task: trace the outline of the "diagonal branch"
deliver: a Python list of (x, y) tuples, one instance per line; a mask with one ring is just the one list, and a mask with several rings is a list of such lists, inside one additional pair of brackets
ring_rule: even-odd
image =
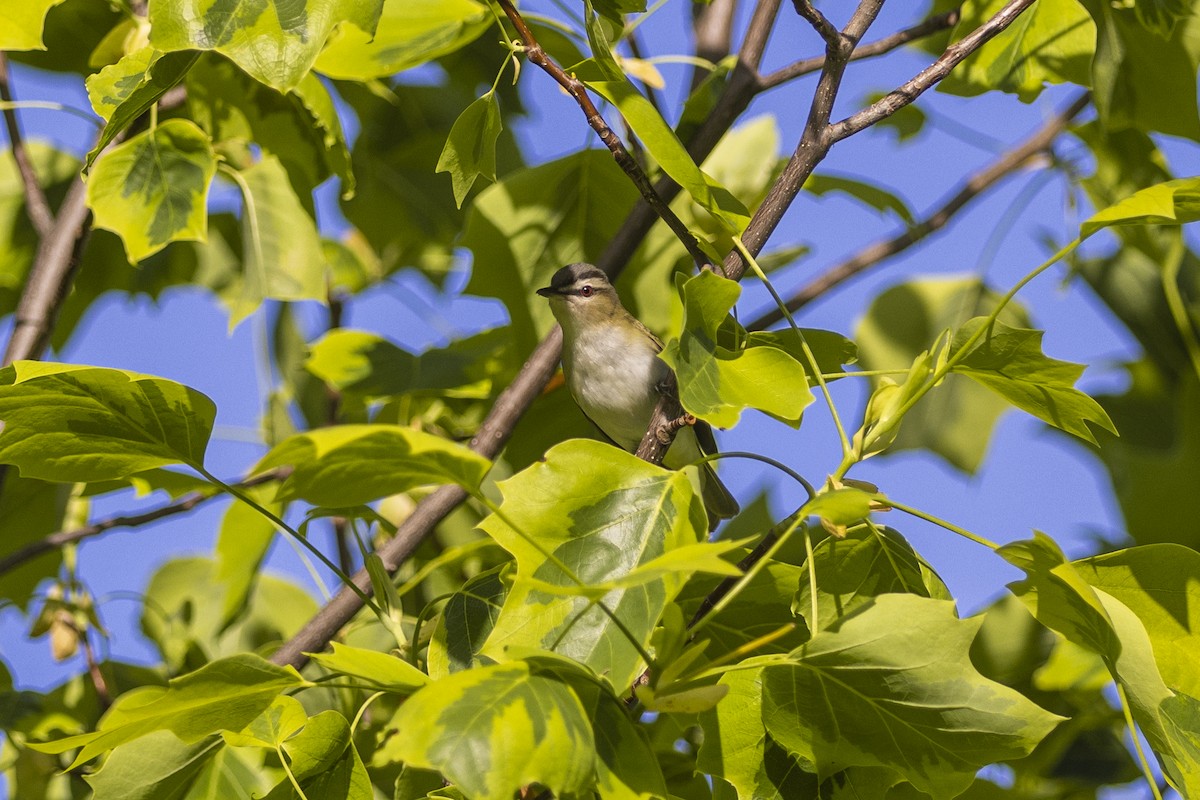
[(16, 164), (23, 186), (27, 214), (39, 236), (44, 238), (49, 235), (54, 223), (54, 216), (37, 176), (24, 145), (14, 108), (6, 55), (0, 50), (0, 99), (6, 104), (3, 112), (10, 150)]
[[(100, 535), (115, 528), (135, 527), (189, 511), (207, 501), (222, 496), (221, 492), (215, 491), (197, 491), (188, 493), (171, 502), (138, 514), (124, 514), (103, 519), (80, 528), (60, 531), (33, 542), (0, 558), (0, 576), (39, 556), (70, 544), (74, 544)], [(247, 488), (273, 481), (282, 480), (290, 473), (290, 469), (276, 469), (248, 478), (232, 485), (238, 488)]]
[(654, 188), (645, 172), (605, 121), (590, 98), (583, 82), (568, 74), (547, 55), (531, 30), (510, 0), (497, 0), (516, 29), (524, 46), (527, 58), (552, 77), (576, 102), (584, 113), (588, 123), (611, 152), (616, 162), (635, 184), (643, 198), (668, 226), (685, 247), (699, 268), (712, 260), (704, 253), (695, 237)]
[[(535, 349), (512, 383), (500, 395), (469, 446), (478, 453), (492, 456), (501, 450), (517, 424), (557, 369), (561, 352), (562, 334), (556, 326)], [(723, 112), (710, 114), (689, 144), (689, 153), (701, 162), (736, 118), (754, 96), (757, 71), (781, 0), (759, 0), (741, 48), (738, 66), (717, 107)], [(444, 486), (422, 500), (378, 553), (388, 571), (393, 573), (452, 510), (467, 498), (462, 489)], [(271, 657), (272, 662), (300, 667), (309, 660), (305, 653), (322, 650), (362, 607), (361, 599), (345, 586), (296, 635)], [(617, 275), (658, 219), (645, 199), (637, 203), (596, 264), (609, 275)], [(656, 193), (668, 203), (681, 188), (666, 176), (659, 181)], [(352, 577), (359, 587), (370, 592), (370, 579), (364, 570)]]
[[(946, 226), (954, 215), (973, 200), (1009, 175), (1034, 161), (1050, 149), (1054, 141), (1074, 118), (1086, 108), (1091, 99), (1086, 92), (1025, 140), (967, 179), (953, 195), (934, 211), (896, 236), (871, 244), (830, 269), (801, 288), (785, 302), (789, 311), (795, 312), (839, 284), (905, 250)], [(776, 306), (747, 325), (748, 330), (762, 330), (785, 319), (782, 311)]]
[(827, 47), (838, 47), (842, 34), (824, 14), (816, 8), (810, 0), (792, 0), (796, 13), (808, 22), (826, 43)]

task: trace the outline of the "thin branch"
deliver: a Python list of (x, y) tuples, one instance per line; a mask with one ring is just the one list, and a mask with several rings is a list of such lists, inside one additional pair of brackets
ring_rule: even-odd
[(829, 135), (833, 142), (842, 140), (878, 122), (914, 101), (918, 96), (945, 78), (954, 67), (1012, 24), (1020, 14), (1037, 0), (1011, 0), (1001, 10), (981, 26), (950, 46), (935, 62), (903, 85), (861, 111), (831, 126)]
[(792, 0), (796, 13), (808, 22), (826, 43), (827, 47), (839, 47), (842, 34), (833, 23), (808, 0)]
[[(9, 143), (9, 147), (17, 167), (23, 186), (26, 210), (30, 221), (41, 238), (49, 235), (54, 223), (54, 216), (24, 145), (14, 108), (7, 104), (3, 112)], [(0, 99), (9, 104), (13, 102), (6, 54), (0, 51)]]
[[(521, 418), (556, 371), (561, 353), (561, 331), (556, 326), (537, 346), (512, 383), (500, 395), (469, 447), (479, 453), (492, 456), (501, 450)], [(754, 93), (755, 81), (745, 79), (756, 74), (780, 0), (759, 0), (739, 54), (739, 66), (717, 105), (727, 112), (708, 116), (689, 144), (689, 151), (698, 162), (703, 160), (737, 116), (727, 110), (746, 107)], [(457, 487), (443, 487), (422, 500), (378, 553), (389, 572), (395, 572), (444, 518), (468, 497), (464, 491)], [(300, 667), (307, 662), (306, 652), (320, 651), (362, 607), (362, 601), (345, 586), (306, 625), (271, 658), (272, 662)], [(638, 201), (596, 264), (610, 276), (617, 275), (658, 219), (645, 199)], [(667, 177), (658, 182), (657, 193), (669, 203), (681, 188)], [(364, 570), (352, 579), (367, 592), (371, 583)]]
[[(906, 44), (950, 28), (957, 24), (961, 16), (959, 8), (928, 18), (917, 24), (857, 48), (851, 56), (851, 61), (874, 57), (888, 53)], [(761, 78), (760, 87), (764, 90), (771, 89), (796, 78), (819, 71), (824, 66), (825, 56), (799, 60), (779, 69)]]
[[(70, 544), (74, 544), (100, 535), (112, 529), (136, 527), (168, 517), (184, 513), (209, 500), (222, 496), (221, 491), (198, 491), (189, 493), (169, 503), (138, 514), (119, 515), (107, 518), (80, 528), (56, 532), (0, 558), (0, 576), (39, 556)], [(275, 469), (243, 480), (233, 485), (243, 489), (273, 481), (285, 479), (291, 469)]]
[(687, 227), (669, 207), (668, 203), (656, 192), (648, 177), (595, 107), (582, 81), (568, 74), (547, 55), (531, 30), (510, 0), (498, 0), (499, 4), (516, 29), (522, 41), (527, 58), (552, 77), (576, 102), (584, 113), (588, 123), (611, 152), (618, 165), (629, 176), (645, 200), (668, 226), (688, 251), (699, 268), (712, 260), (704, 253), (696, 239)]
[[(1025, 140), (967, 179), (953, 195), (934, 211), (896, 236), (869, 245), (808, 283), (789, 298), (785, 304), (790, 311), (795, 312), (835, 286), (916, 244), (947, 225), (954, 215), (975, 198), (1015, 171), (1025, 166), (1049, 150), (1053, 142), (1074, 118), (1086, 108), (1091, 99), (1086, 92)], [(762, 330), (783, 320), (783, 312), (776, 306), (746, 326), (751, 330)]]
[[(697, 3), (692, 6), (693, 29), (695, 42), (693, 50), (697, 57), (715, 64), (729, 54), (731, 45), (733, 21), (737, 5), (736, 0), (712, 0), (708, 5)], [(709, 71), (698, 66), (693, 68), (690, 83), (690, 90), (694, 91), (707, 76)]]

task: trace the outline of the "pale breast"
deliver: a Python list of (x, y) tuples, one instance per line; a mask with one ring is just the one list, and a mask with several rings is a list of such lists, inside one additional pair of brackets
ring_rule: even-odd
[(628, 333), (619, 327), (604, 325), (580, 334), (567, 344), (564, 353), (564, 368), (571, 391), (581, 408), (616, 443), (629, 450), (635, 449), (645, 431), (658, 398), (655, 387), (668, 369), (657, 357), (653, 346), (636, 331)]

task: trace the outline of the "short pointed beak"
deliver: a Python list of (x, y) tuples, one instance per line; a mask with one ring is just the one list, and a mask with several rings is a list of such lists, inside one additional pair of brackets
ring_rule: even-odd
[(561, 292), (551, 287), (544, 287), (536, 290), (537, 295), (547, 298), (550, 298), (561, 294)]

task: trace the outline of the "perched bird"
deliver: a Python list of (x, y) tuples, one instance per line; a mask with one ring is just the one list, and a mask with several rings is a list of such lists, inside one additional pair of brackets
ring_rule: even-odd
[[(612, 441), (629, 452), (635, 451), (646, 431), (660, 396), (660, 389), (671, 370), (657, 355), (664, 348), (660, 340), (624, 308), (615, 290), (602, 270), (586, 262), (567, 265), (555, 273), (549, 286), (536, 291), (547, 299), (564, 335), (562, 360), (567, 386), (585, 415)], [(704, 454), (716, 452), (716, 444), (709, 424), (700, 421), (680, 429), (665, 459), (664, 464), (676, 469), (699, 460)], [(702, 495), (712, 528), (721, 519), (732, 517), (739, 511), (738, 504), (714, 472), (710, 463), (699, 464)]]

